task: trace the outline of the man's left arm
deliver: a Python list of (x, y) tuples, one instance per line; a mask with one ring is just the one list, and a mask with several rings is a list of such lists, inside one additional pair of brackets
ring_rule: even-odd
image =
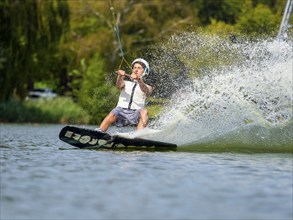
[(147, 97), (151, 95), (152, 91), (152, 87), (144, 83), (146, 82), (142, 81), (144, 80), (140, 78), (138, 81), (138, 83), (140, 87), (141, 90), (145, 93)]

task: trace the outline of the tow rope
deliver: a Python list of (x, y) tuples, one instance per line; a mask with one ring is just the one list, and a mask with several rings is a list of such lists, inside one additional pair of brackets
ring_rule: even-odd
[(121, 60), (120, 64), (118, 68), (118, 70), (122, 68), (121, 67), (124, 61), (127, 64), (130, 69), (132, 69), (131, 65), (128, 63), (124, 56), (123, 48), (120, 40), (119, 29), (118, 20), (116, 18), (115, 12), (115, 8), (114, 8), (111, 0), (109, 0), (110, 7), (110, 11), (112, 12), (113, 21), (114, 31), (117, 38), (117, 42), (118, 42), (121, 55)]

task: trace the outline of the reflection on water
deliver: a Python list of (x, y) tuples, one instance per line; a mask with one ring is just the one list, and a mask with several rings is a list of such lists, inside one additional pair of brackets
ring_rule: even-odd
[[(113, 219), (117, 218), (130, 219), (156, 219), (161, 218), (178, 219), (292, 219), (292, 154), (233, 154), (229, 153), (207, 154), (201, 154), (178, 152), (123, 152), (84, 150), (75, 150), (68, 145), (58, 140), (58, 134), (62, 126), (56, 125), (1, 125), (1, 140), (0, 144), (1, 158), (1, 219)], [(59, 150), (60, 146), (70, 150)]]

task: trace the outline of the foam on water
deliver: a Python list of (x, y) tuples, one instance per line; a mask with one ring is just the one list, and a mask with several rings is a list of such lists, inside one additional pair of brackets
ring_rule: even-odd
[(216, 37), (201, 37), (193, 33), (173, 37), (168, 43), (168, 48), (174, 51), (178, 50), (177, 57), (185, 57), (185, 61), (189, 64), (189, 75), (193, 75), (191, 71), (198, 71), (192, 64), (192, 59), (205, 59), (197, 56), (198, 51), (205, 49), (211, 53), (217, 54), (219, 67), (202, 68), (202, 77), (196, 77), (192, 82), (178, 90), (173, 96), (170, 104), (161, 114), (158, 119), (153, 122), (150, 127), (161, 132), (144, 131), (138, 135), (164, 141), (171, 141), (181, 145), (186, 145), (202, 143), (207, 143), (211, 141), (221, 141), (225, 144), (236, 140), (237, 143), (271, 146), (285, 145), (292, 144), (292, 71), (292, 48), (289, 43), (272, 40), (260, 40), (256, 42), (244, 42), (237, 44), (233, 44)]

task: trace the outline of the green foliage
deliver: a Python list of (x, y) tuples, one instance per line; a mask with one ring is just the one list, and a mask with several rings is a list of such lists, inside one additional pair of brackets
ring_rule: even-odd
[(15, 122), (44, 123), (56, 123), (85, 124), (89, 123), (89, 117), (87, 113), (70, 99), (68, 98), (64, 98), (58, 97), (60, 98), (49, 99), (51, 100), (43, 99), (36, 100), (18, 101), (13, 99), (9, 101), (0, 103), (0, 122)]
[(277, 24), (278, 25), (276, 16), (270, 9), (267, 5), (259, 4), (254, 8), (253, 7), (249, 7), (244, 11), (242, 16), (240, 17), (238, 22), (236, 26), (241, 32), (252, 35), (264, 35), (262, 34), (268, 35), (272, 35), (272, 34), (276, 35), (277, 28)]
[(151, 120), (155, 119), (160, 113), (164, 107), (165, 107), (169, 100), (160, 98), (155, 98), (149, 97), (147, 101), (147, 106), (149, 118)]
[(234, 25), (228, 24), (222, 21), (218, 21), (214, 19), (211, 19), (211, 21), (210, 25), (206, 26), (205, 31), (206, 32), (211, 35), (226, 35), (226, 36), (231, 33), (238, 33), (238, 31)]
[(243, 6), (243, 1), (235, 0), (222, 0), (218, 1), (212, 0), (199, 0), (194, 3), (193, 3), (198, 9), (198, 16), (200, 20), (203, 25), (207, 25), (211, 23), (212, 19), (224, 22), (228, 24), (235, 24), (241, 12), (242, 4)]
[[(1, 0), (0, 5), (0, 72), (0, 101), (7, 100), (14, 96), (23, 100), (26, 96), (27, 90), (39, 85), (48, 85), (59, 94), (73, 97), (82, 108), (86, 109), (91, 118), (91, 123), (98, 123), (117, 102), (117, 91), (114, 85), (116, 74), (111, 74), (117, 67), (121, 60), (119, 46), (114, 31), (115, 21), (119, 24), (121, 40), (127, 61), (139, 56), (149, 59), (155, 73), (150, 81), (160, 84), (159, 80), (170, 83), (169, 90), (161, 91), (161, 87), (157, 86), (153, 94), (159, 94), (165, 97), (170, 96), (177, 80), (185, 83), (189, 73), (187, 66), (193, 68), (192, 72), (196, 73), (207, 66), (226, 65), (226, 61), (217, 59), (218, 54), (213, 54), (209, 48), (200, 48), (195, 55), (201, 58), (196, 63), (192, 57), (185, 57), (180, 52), (180, 43), (176, 49), (168, 47), (160, 51), (157, 46), (169, 40), (174, 33), (198, 32), (202, 30), (207, 35), (218, 35), (226, 39), (231, 34), (251, 36), (268, 35), (276, 35), (285, 5), (287, 0), (167, 0), (111, 0), (114, 10), (110, 10), (109, 1), (105, 0), (94, 1), (90, 0), (77, 1), (65, 0), (48, 0), (44, 1), (30, 0)], [(162, 70), (173, 70), (167, 77)], [(159, 62), (165, 57), (169, 58), (164, 62)]]
[(51, 78), (52, 79), (56, 76), (54, 69), (56, 61), (55, 56), (62, 35), (69, 29), (68, 25), (69, 17), (69, 9), (66, 1), (58, 1), (54, 0), (42, 1), (36, 1), (32, 0), (24, 1), (17, 0), (13, 1), (9, 0), (5, 0), (0, 3), (1, 16), (1, 22), (0, 29), (1, 35), (0, 48), (4, 51), (5, 57), (0, 82), (0, 86), (2, 90), (0, 94), (0, 100), (8, 100), (13, 93), (23, 99), (28, 88), (32, 87), (33, 81)]
[(99, 123), (105, 117), (109, 110), (115, 106), (117, 101), (117, 92), (115, 88), (107, 82), (107, 76), (104, 70), (103, 65), (104, 63), (100, 56), (96, 53), (90, 61), (85, 72), (82, 77), (82, 83), (79, 90), (76, 95), (78, 98), (78, 102), (83, 108), (87, 110), (87, 111), (91, 117), (91, 123)]

